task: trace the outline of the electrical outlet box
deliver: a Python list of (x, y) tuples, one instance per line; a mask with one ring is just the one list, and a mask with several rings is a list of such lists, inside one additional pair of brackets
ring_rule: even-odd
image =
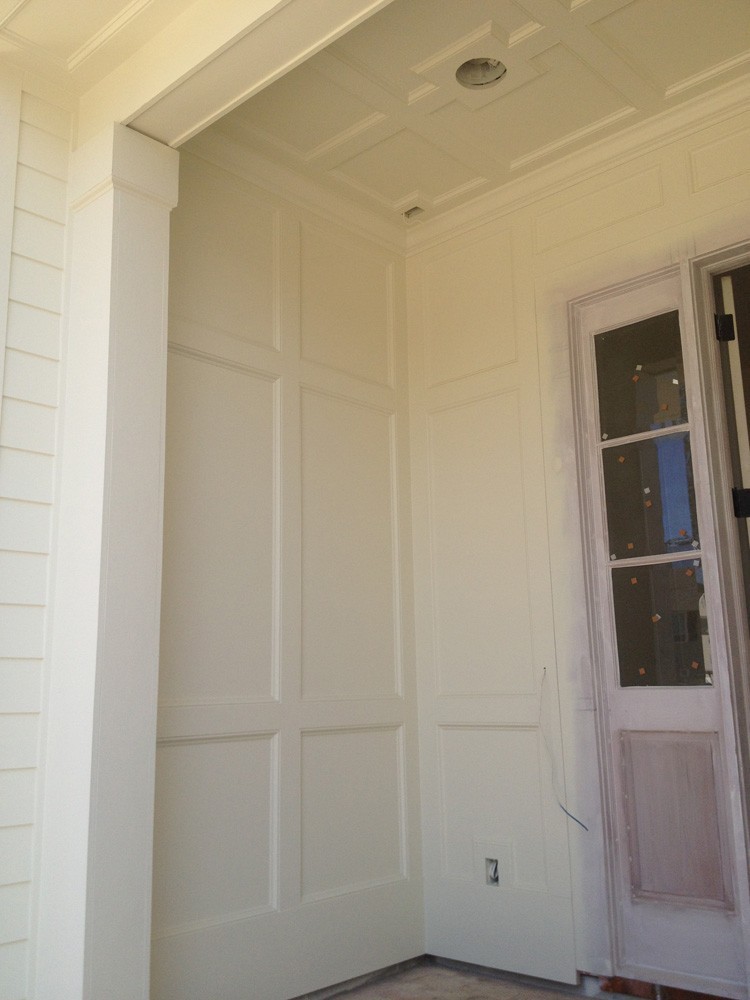
[(515, 881), (512, 844), (506, 843), (475, 841), (473, 845), (473, 868), (475, 880), (485, 885), (493, 887), (511, 887)]

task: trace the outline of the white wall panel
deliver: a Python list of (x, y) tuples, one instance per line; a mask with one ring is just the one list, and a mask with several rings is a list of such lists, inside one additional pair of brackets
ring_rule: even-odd
[(160, 698), (162, 702), (271, 699), (276, 689), (278, 644), (276, 633), (277, 614), (276, 509), (279, 502), (277, 480), (277, 407), (275, 379), (173, 351), (170, 357), (167, 430), (169, 443), (165, 504), (165, 547)]
[(364, 248), (361, 241), (336, 235), (305, 225), (301, 232), (301, 330), (303, 358), (381, 385), (392, 383), (391, 362), (394, 315), (392, 264), (386, 255), (374, 253), (372, 247)]
[(661, 206), (664, 198), (660, 166), (652, 166), (647, 169), (626, 175), (623, 179), (593, 191), (579, 192), (575, 197), (537, 216), (534, 227), (536, 252), (541, 253), (594, 232), (602, 230)]
[(158, 752), (155, 829), (154, 931), (157, 936), (197, 926), (237, 919), (273, 906), (275, 885), (277, 809), (275, 800), (276, 770), (275, 739), (274, 735), (167, 742), (160, 745)]
[(745, 116), (739, 116), (735, 128), (727, 135), (718, 138), (713, 134), (707, 142), (696, 145), (689, 153), (692, 192), (696, 193), (731, 179), (743, 176), (750, 172), (750, 130), (745, 121)]
[(547, 866), (538, 737), (536, 729), (460, 727), (443, 726), (440, 730), (441, 805), (443, 820), (441, 835), (445, 875), (471, 880), (485, 877), (484, 857), (489, 850), (499, 855), (499, 876), (503, 888), (548, 890)]
[(392, 417), (388, 413), (315, 392), (305, 391), (302, 396), (302, 684), (305, 698), (361, 698), (394, 696), (400, 683), (396, 599), (398, 589), (395, 546)]
[(533, 692), (532, 651), (523, 474), (518, 393), (512, 392), (458, 405), (429, 414), (431, 529), (435, 643), (440, 694), (448, 695), (527, 694)]
[(460, 247), (447, 246), (425, 263), (421, 292), (425, 339), (424, 346), (427, 384), (432, 385), (449, 382), (509, 364), (516, 360), (517, 352), (513, 294), (511, 241), (508, 232), (499, 232), (462, 242)]
[(242, 341), (270, 348), (278, 348), (280, 332), (278, 288), (278, 223), (276, 213), (265, 204), (251, 197), (238, 187), (230, 187), (192, 169), (189, 160), (181, 176), (181, 210), (173, 215), (172, 239), (181, 245), (192, 241), (191, 253), (175, 255), (170, 272), (170, 309), (173, 314), (224, 332)]
[(221, 1000), (287, 999), (424, 953), (417, 813), (416, 730), (409, 585), (409, 560), (403, 264), (391, 250), (258, 190), (251, 183), (183, 152), (180, 202), (173, 216), (166, 477), (165, 545), (160, 694), (152, 995), (155, 1000), (205, 1000), (221, 982)]
[(405, 854), (401, 731), (395, 728), (303, 732), (302, 743), (302, 891), (304, 901), (362, 889), (405, 877)]

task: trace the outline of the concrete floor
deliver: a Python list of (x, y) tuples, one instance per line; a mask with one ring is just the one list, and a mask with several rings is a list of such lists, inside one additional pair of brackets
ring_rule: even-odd
[(361, 986), (340, 995), (341, 1000), (563, 1000), (569, 1000), (571, 993), (535, 987), (471, 972), (435, 965), (419, 965), (396, 974)]

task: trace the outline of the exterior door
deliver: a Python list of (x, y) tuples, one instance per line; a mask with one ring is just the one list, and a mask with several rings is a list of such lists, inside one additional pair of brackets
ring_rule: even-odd
[(645, 281), (594, 296), (573, 305), (573, 335), (589, 595), (590, 634), (596, 666), (609, 864), (614, 972), (652, 982), (737, 997), (747, 995), (744, 939), (747, 881), (729, 667), (705, 447), (697, 347), (691, 310), (685, 308), (680, 270), (672, 269)]

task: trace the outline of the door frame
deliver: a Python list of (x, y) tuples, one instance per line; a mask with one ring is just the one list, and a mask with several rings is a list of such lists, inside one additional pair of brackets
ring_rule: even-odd
[[(719, 765), (729, 783), (726, 798), (732, 800), (727, 833), (734, 856), (735, 908), (744, 930), (745, 993), (727, 995), (746, 995), (750, 974), (750, 889), (747, 860), (750, 847), (750, 817), (743, 779), (750, 771), (750, 740), (746, 721), (750, 716), (750, 682), (737, 667), (750, 652), (750, 638), (745, 611), (741, 565), (730, 492), (722, 498), (720, 486), (730, 467), (718, 346), (714, 336), (712, 276), (750, 262), (750, 243), (683, 260), (678, 263), (568, 300), (569, 333), (576, 433), (576, 457), (583, 538), (597, 536), (600, 517), (593, 505), (592, 477), (599, 474), (582, 432), (587, 411), (583, 401), (590, 372), (585, 350), (579, 349), (581, 311), (585, 307), (678, 275), (681, 286), (680, 312), (684, 340), (693, 359), (685, 358), (687, 376), (695, 382), (692, 391), (696, 418), (691, 420), (696, 481), (702, 480), (703, 501), (698, 516), (713, 536), (702, 548), (711, 562), (712, 629), (717, 655), (729, 658), (728, 684), (722, 685), (722, 726), (726, 748)], [(617, 855), (614, 790), (617, 786), (614, 758), (610, 750), (612, 734), (606, 709), (607, 702), (603, 672), (597, 665), (592, 672), (597, 713), (596, 720), (611, 964), (613, 973), (632, 977), (637, 972), (623, 962), (621, 921), (618, 907), (619, 863)], [(589, 547), (583, 554), (590, 655), (593, 664), (601, 665), (605, 643), (600, 634), (604, 607), (595, 554)], [(679, 975), (670, 985), (691, 989), (711, 988), (713, 981), (689, 977), (678, 983)], [(739, 809), (735, 804), (737, 788), (741, 790)]]
[[(729, 485), (722, 491), (721, 484), (731, 484), (732, 469), (720, 354), (714, 331), (715, 304), (712, 284), (714, 276), (750, 264), (750, 243), (744, 243), (697, 257), (689, 263), (687, 279), (690, 287), (698, 338), (698, 355), (702, 409), (705, 416), (705, 432), (718, 570), (720, 585), (720, 595), (725, 611), (723, 622), (727, 647), (730, 656), (731, 708), (735, 728), (746, 855), (750, 860), (750, 712), (750, 673), (741, 671), (741, 663), (750, 663), (750, 631), (740, 549)], [(750, 962), (750, 942), (745, 960)]]

